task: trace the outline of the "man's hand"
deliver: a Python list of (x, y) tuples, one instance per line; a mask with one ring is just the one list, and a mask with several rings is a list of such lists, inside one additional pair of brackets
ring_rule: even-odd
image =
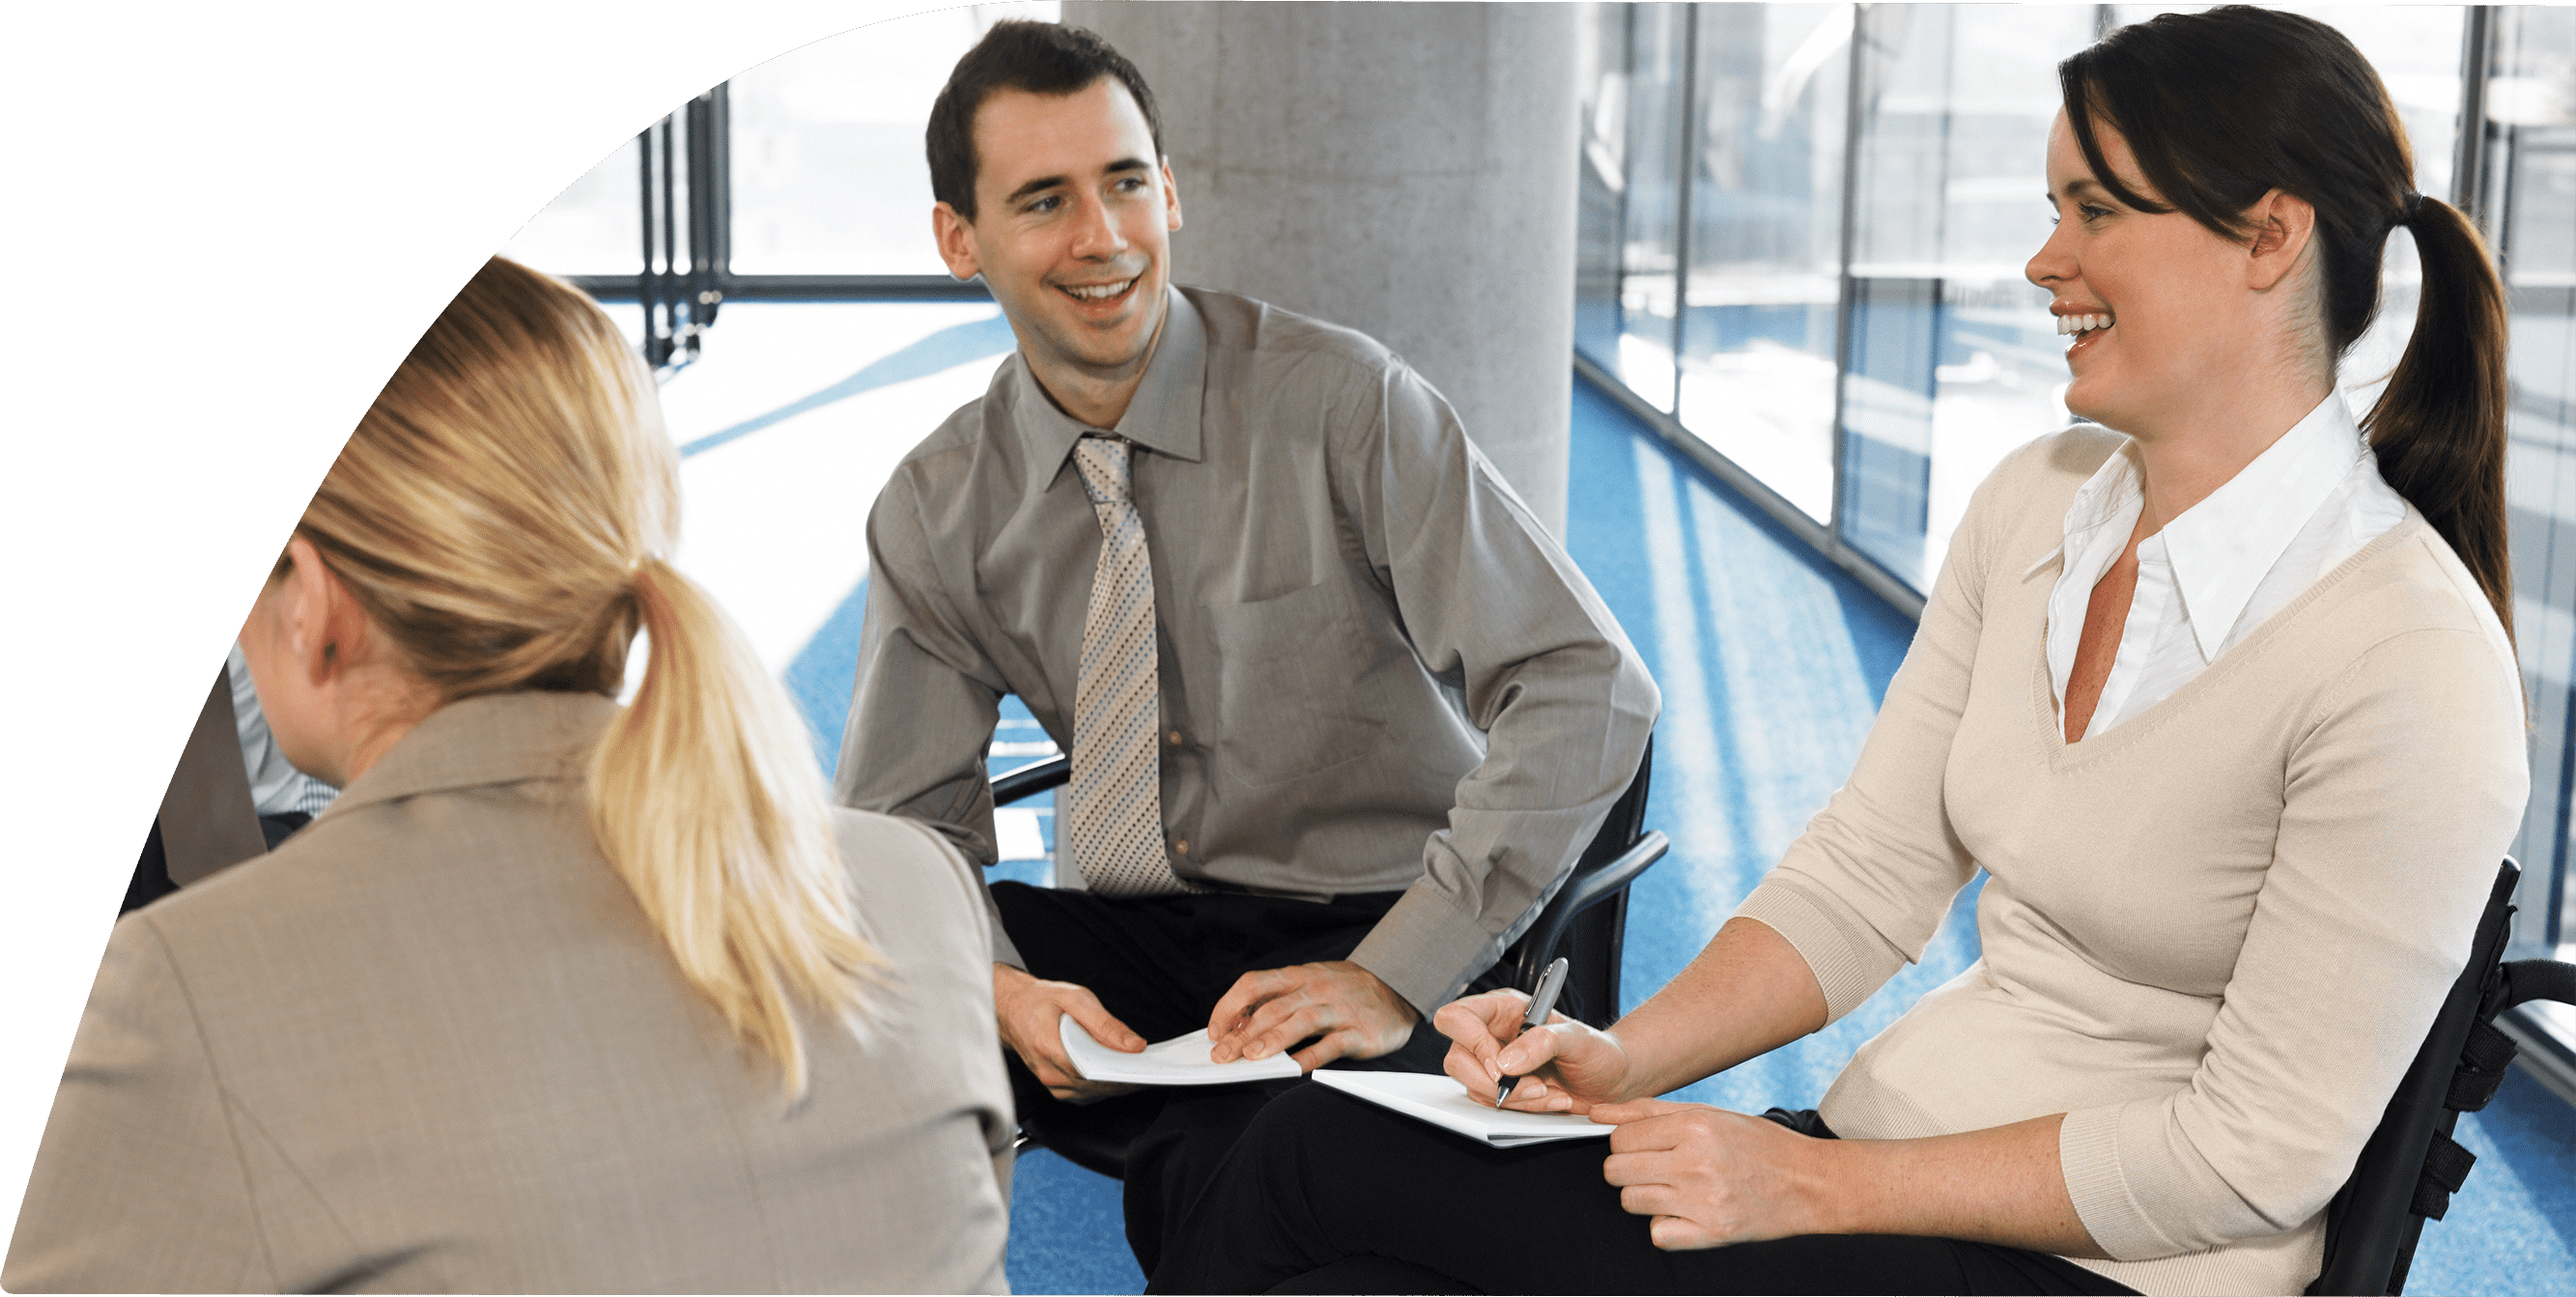
[(1095, 1100), (1135, 1089), (1132, 1085), (1090, 1081), (1081, 1077), (1069, 1060), (1061, 1040), (1059, 1019), (1068, 1014), (1104, 1046), (1124, 1052), (1139, 1052), (1149, 1043), (1107, 1012), (1090, 990), (1072, 983), (1041, 980), (1017, 968), (997, 963), (993, 968), (997, 1027), (1002, 1041), (1018, 1055), (1037, 1080), (1057, 1099), (1077, 1102)]
[(1632, 1067), (1617, 1037), (1555, 1012), (1547, 1024), (1522, 1032), (1530, 997), (1516, 990), (1500, 989), (1457, 1000), (1437, 1010), (1433, 1025), (1454, 1042), (1443, 1062), (1444, 1072), (1461, 1082), (1478, 1103), (1494, 1107), (1493, 1095), (1502, 1075), (1521, 1077), (1503, 1106), (1516, 1110), (1586, 1112), (1593, 1106), (1630, 1097)]
[(1338, 1058), (1367, 1059), (1393, 1052), (1407, 1041), (1419, 1016), (1412, 1006), (1374, 975), (1351, 961), (1333, 961), (1245, 973), (1217, 1004), (1210, 1018), (1211, 1058), (1216, 1063), (1269, 1057), (1313, 1036), (1322, 1038), (1291, 1056), (1307, 1072)]

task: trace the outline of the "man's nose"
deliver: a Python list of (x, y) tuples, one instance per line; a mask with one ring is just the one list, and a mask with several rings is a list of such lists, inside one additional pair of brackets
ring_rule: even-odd
[(1073, 255), (1087, 259), (1105, 259), (1123, 252), (1127, 242), (1118, 228), (1107, 205), (1096, 195), (1088, 195), (1079, 199), (1074, 243), (1071, 250)]

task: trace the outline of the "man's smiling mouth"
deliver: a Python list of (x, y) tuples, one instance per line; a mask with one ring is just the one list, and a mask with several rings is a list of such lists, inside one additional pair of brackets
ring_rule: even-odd
[(1136, 276), (1124, 280), (1094, 285), (1057, 285), (1058, 289), (1078, 300), (1086, 302), (1101, 302), (1111, 300), (1123, 295), (1138, 281)]

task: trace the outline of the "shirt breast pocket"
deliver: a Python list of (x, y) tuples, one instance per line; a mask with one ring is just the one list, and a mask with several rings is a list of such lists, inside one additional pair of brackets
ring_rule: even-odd
[(1372, 704), (1371, 658), (1361, 640), (1364, 630), (1345, 589), (1329, 581), (1268, 599), (1207, 605), (1215, 656), (1218, 714), (1209, 735), (1216, 740), (1217, 767), (1236, 781), (1259, 788), (1301, 778), (1362, 758), (1376, 741), (1380, 721)]

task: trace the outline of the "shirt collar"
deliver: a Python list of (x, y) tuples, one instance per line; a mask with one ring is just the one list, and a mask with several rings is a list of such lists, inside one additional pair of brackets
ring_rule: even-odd
[(599, 694), (529, 691), (480, 696), (450, 703), (425, 718), (387, 750), (380, 760), (348, 785), (328, 813), (427, 793), (529, 780), (582, 778), (591, 750), (620, 707), (614, 700)]
[(1204, 322), (1185, 294), (1176, 288), (1167, 288), (1167, 316), (1134, 396), (1114, 430), (1094, 429), (1067, 416), (1045, 392), (1022, 356), (1014, 355), (1015, 421), (1034, 465), (1046, 466), (1043, 480), (1052, 481), (1081, 437), (1108, 431), (1157, 453), (1192, 462), (1201, 460), (1201, 419), (1208, 344)]
[(2361, 433), (2340, 393), (2330, 392), (2318, 406), (2219, 488), (2165, 525), (2163, 533), (2178, 595), (2182, 598), (2204, 660), (2214, 660), (2260, 583), (2310, 518), (2356, 465), (2362, 452)]

